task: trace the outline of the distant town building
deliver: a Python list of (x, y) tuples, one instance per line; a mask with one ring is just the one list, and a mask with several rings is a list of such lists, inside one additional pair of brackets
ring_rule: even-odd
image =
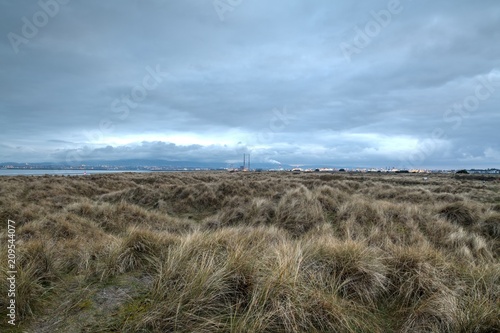
[(467, 171), (471, 174), (500, 174), (500, 169), (471, 169)]

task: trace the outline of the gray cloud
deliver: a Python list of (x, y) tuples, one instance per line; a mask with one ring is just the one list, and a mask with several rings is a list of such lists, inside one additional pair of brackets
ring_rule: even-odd
[[(251, 152), (256, 160), (301, 164), (431, 167), (498, 167), (500, 163), (500, 146), (498, 138), (500, 90), (500, 4), (496, 1), (400, 1), (401, 11), (362, 48), (347, 61), (340, 46), (344, 43), (354, 45), (358, 30), (376, 22), (373, 15), (389, 8), (390, 1), (289, 1), (285, 4), (244, 0), (221, 20), (210, 1), (94, 1), (59, 3), (57, 13), (46, 22), (33, 37), (13, 48), (8, 33), (23, 37), (23, 16), (30, 22), (42, 9), (39, 4), (0, 0), (0, 73), (0, 161), (64, 161), (68, 153), (83, 150), (85, 159), (158, 158), (200, 161), (239, 161), (241, 151)], [(144, 80), (157, 65), (163, 75), (155, 88), (145, 89)], [(455, 104), (472, 103), (478, 101), (474, 108), (450, 109)], [(44, 4), (53, 5), (56, 0), (42, 0)], [(286, 108), (286, 117), (275, 112)], [(134, 93), (138, 99), (125, 100)]]

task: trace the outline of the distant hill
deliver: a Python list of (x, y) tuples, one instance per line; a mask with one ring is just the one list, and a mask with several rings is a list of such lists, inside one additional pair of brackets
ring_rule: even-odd
[[(78, 167), (82, 166), (98, 168), (123, 168), (128, 169), (147, 168), (160, 167), (158, 168), (181, 169), (185, 168), (190, 169), (196, 168), (205, 169), (220, 169), (232, 167), (237, 168), (241, 165), (237, 163), (232, 164), (221, 162), (207, 162), (185, 161), (173, 161), (157, 159), (152, 160), (142, 159), (125, 159), (123, 160), (103, 160), (83, 161), (70, 163), (44, 162), (23, 163), (15, 162), (4, 162), (0, 163), (0, 168), (10, 167), (19, 168), (31, 168), (54, 169), (62, 169), (72, 167)], [(251, 169), (258, 168), (267, 169), (276, 167), (276, 165), (271, 163), (251, 163)]]

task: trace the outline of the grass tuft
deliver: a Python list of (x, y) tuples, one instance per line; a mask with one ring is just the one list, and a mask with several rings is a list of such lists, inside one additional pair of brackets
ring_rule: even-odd
[(467, 206), (462, 203), (453, 203), (445, 206), (439, 210), (439, 214), (441, 215), (451, 222), (461, 226), (469, 227), (477, 223), (477, 218), (476, 214), (473, 209)]
[[(498, 205), (495, 200), (500, 189), (498, 181), (485, 186), (477, 178), (432, 174), (425, 181), (421, 175), (373, 173), (256, 173), (190, 172), (174, 173), (95, 175), (87, 177), (0, 177), (0, 218), (16, 220), (17, 254), (17, 314), (20, 321), (19, 332), (319, 332), (498, 332), (500, 312), (500, 250)], [(7, 287), (3, 282), (0, 286), (0, 315), (5, 318)], [(5, 255), (0, 257), (0, 277), (5, 280), (8, 269)], [(0, 230), (0, 244), (8, 244), (7, 227)], [(5, 322), (0, 322), (0, 332), (11, 330)]]

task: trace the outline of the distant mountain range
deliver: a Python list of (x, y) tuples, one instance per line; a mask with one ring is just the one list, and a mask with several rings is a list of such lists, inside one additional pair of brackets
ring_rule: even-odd
[[(211, 162), (179, 161), (172, 161), (156, 159), (157, 160), (129, 159), (124, 160), (112, 160), (114, 161), (102, 160), (85, 161), (70, 163), (44, 162), (21, 163), (17, 162), (6, 162), (0, 163), (0, 168), (10, 167), (19, 168), (31, 168), (54, 169), (79, 168), (85, 167), (102, 168), (111, 168), (130, 169), (145, 168), (149, 169), (157, 167), (164, 169), (184, 169), (182, 168), (193, 169), (197, 168), (204, 169), (213, 169), (236, 168), (240, 167), (240, 164), (221, 163)], [(251, 163), (251, 169), (259, 168), (268, 169), (277, 167), (277, 165), (272, 163)], [(288, 167), (286, 164), (284, 167)]]
[[(236, 169), (242, 166), (242, 160), (240, 163), (208, 162), (184, 161), (172, 161), (157, 159), (152, 160), (148, 159), (124, 159), (122, 160), (103, 160), (83, 161), (71, 163), (55, 162), (33, 162), (29, 163), (11, 162), (4, 162), (0, 163), (0, 169), (34, 169), (57, 170), (69, 170), (76, 169), (81, 170), (90, 169), (99, 170), (148, 170), (152, 171), (171, 170), (192, 170), (201, 169), (205, 170), (230, 169)], [(265, 170), (274, 169), (291, 169), (297, 167), (297, 165), (269, 163), (251, 163), (251, 169), (261, 169)], [(328, 168), (351, 170), (363, 169), (372, 171), (381, 170), (398, 170), (391, 168), (363, 168), (348, 166), (328, 166)], [(467, 169), (471, 173), (500, 174), (500, 169)], [(307, 165), (303, 164), (299, 167), (303, 169), (313, 169), (324, 167), (317, 165)], [(433, 171), (450, 171), (450, 169), (433, 169)]]

